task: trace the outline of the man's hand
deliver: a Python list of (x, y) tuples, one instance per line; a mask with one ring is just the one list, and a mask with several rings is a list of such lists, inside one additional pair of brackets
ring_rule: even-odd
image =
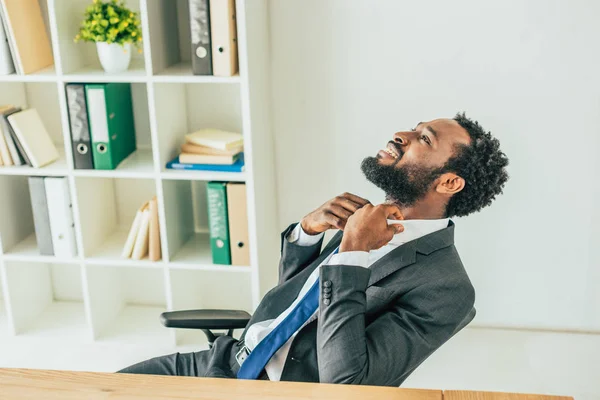
[(403, 220), (404, 218), (400, 210), (396, 205), (388, 204), (383, 204), (375, 206), (368, 204), (349, 217), (340, 247), (340, 252), (355, 251), (363, 251), (368, 252), (382, 247), (388, 243), (396, 233), (402, 232), (405, 228), (400, 224), (387, 225), (387, 219)]
[(330, 200), (315, 210), (304, 217), (301, 222), (302, 229), (309, 235), (316, 235), (330, 229), (344, 229), (348, 218), (354, 214), (357, 210), (366, 205), (371, 205), (369, 201), (358, 196), (349, 193), (345, 193)]

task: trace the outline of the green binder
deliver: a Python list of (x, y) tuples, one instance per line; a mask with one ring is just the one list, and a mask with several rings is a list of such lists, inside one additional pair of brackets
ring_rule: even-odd
[(101, 170), (113, 170), (128, 156), (136, 150), (136, 142), (131, 90), (131, 85), (127, 83), (99, 83), (99, 84), (85, 84), (86, 97), (91, 140), (93, 152), (94, 168)]
[(213, 263), (216, 264), (231, 265), (230, 241), (227, 205), (226, 182), (208, 182), (207, 187), (207, 195), (209, 223), (210, 239)]

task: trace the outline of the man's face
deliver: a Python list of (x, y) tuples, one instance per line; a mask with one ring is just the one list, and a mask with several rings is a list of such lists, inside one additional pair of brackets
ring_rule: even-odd
[(456, 121), (449, 119), (437, 119), (429, 122), (420, 122), (412, 131), (404, 131), (395, 133), (391, 141), (374, 157), (368, 157), (364, 159), (361, 168), (367, 178), (383, 190), (389, 199), (405, 206), (410, 206), (423, 197), (427, 192), (435, 187), (434, 183), (441, 173), (443, 168), (451, 157), (455, 155), (456, 145), (470, 145), (470, 138), (467, 132)]

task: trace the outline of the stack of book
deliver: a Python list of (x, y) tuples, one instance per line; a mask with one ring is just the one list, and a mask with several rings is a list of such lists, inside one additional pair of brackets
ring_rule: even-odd
[(126, 158), (136, 150), (136, 143), (131, 84), (127, 83), (102, 83), (86, 84), (75, 83), (66, 85), (66, 92), (74, 165), (76, 169), (114, 170)]
[(59, 158), (59, 154), (46, 129), (38, 113), (35, 109), (30, 109), (22, 110), (21, 108), (10, 105), (0, 106), (0, 166), (15, 166), (26, 165), (38, 168), (45, 166), (55, 161)]
[(248, 222), (246, 188), (245, 183), (223, 182), (208, 182), (207, 187), (207, 193), (210, 239), (212, 258), (214, 264), (245, 266), (250, 266), (250, 259), (248, 237)]
[(234, 76), (238, 71), (238, 63), (236, 13), (235, 0), (189, 0), (192, 50), (191, 54), (193, 75)]
[(181, 148), (182, 152), (179, 156), (169, 162), (166, 167), (170, 169), (198, 170), (228, 172), (242, 172), (244, 168), (243, 139), (242, 134), (213, 129), (206, 129), (191, 133), (185, 136), (186, 141)]
[(132, 224), (122, 252), (122, 257), (140, 260), (147, 256), (150, 261), (157, 261), (161, 259), (161, 252), (157, 198), (153, 197), (150, 201), (144, 203), (138, 210)]
[(34, 220), (35, 233), (40, 254), (59, 257), (75, 257), (77, 253), (71, 198), (67, 179), (63, 177), (29, 177), (29, 188)]
[(20, 74), (31, 74), (54, 64), (51, 46), (44, 21), (39, 0), (0, 0), (0, 75), (9, 75), (16, 71)]

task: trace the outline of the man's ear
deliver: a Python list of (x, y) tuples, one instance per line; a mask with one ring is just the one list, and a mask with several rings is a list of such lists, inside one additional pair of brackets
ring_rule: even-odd
[(454, 173), (445, 173), (440, 176), (436, 190), (438, 193), (448, 195), (454, 195), (464, 189), (466, 183), (464, 179)]

